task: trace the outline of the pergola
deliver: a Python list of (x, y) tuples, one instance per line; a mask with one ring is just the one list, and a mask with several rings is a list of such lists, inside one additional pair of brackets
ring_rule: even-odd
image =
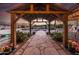
[[(22, 4), (19, 6), (9, 11), (11, 15), (11, 43), (13, 43), (13, 48), (16, 48), (16, 23), (18, 19), (19, 21), (19, 18), (22, 18), (26, 20), (26, 18), (29, 22), (30, 30), (29, 28), (30, 32), (31, 35), (31, 24), (32, 26), (31, 21), (37, 18), (42, 18), (48, 20), (49, 26), (48, 24), (49, 28), (48, 31), (49, 29), (49, 35), (50, 33), (50, 22), (53, 20), (58, 19), (62, 21), (64, 25), (64, 36), (63, 43), (64, 47), (66, 47), (67, 49), (68, 45), (68, 15), (71, 13), (69, 11), (63, 8), (60, 8), (62, 7), (52, 3), (48, 4), (50, 3), (25, 3), (27, 4)], [(17, 19), (16, 17), (17, 15)]]

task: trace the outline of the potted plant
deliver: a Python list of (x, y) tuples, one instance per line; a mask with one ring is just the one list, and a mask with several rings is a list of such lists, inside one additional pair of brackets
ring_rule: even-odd
[(6, 46), (4, 50), (4, 54), (6, 55), (10, 54), (11, 50), (12, 49), (8, 46)]
[(33, 36), (35, 33), (36, 32), (33, 32)]
[(77, 53), (78, 49), (78, 43), (74, 40), (69, 40), (68, 43), (68, 47), (69, 51), (73, 54), (75, 54), (76, 51)]
[(79, 44), (75, 49), (75, 54), (79, 55)]
[(73, 43), (72, 41), (72, 47), (73, 47), (75, 51), (74, 50), (74, 54), (79, 54), (79, 46), (78, 42), (74, 41)]
[(0, 55), (4, 55), (3, 50), (4, 52), (4, 47), (0, 47)]
[(72, 40), (68, 40), (68, 48), (70, 52), (72, 48)]
[(75, 52), (76, 42), (74, 41), (72, 41), (71, 53), (74, 54), (75, 54)]

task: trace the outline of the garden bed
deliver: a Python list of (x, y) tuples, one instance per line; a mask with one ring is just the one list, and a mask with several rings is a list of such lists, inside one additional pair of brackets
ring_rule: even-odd
[(68, 41), (68, 49), (71, 53), (75, 55), (79, 55), (79, 42), (78, 42), (75, 40), (72, 39)]
[(20, 48), (21, 48), (21, 47), (24, 43), (28, 41), (29, 37), (30, 37), (29, 34), (25, 33), (24, 33), (17, 31), (16, 34), (16, 43), (17, 41), (16, 49), (12, 48), (12, 44), (8, 43), (10, 44), (4, 46), (0, 48), (0, 55), (8, 55), (12, 53), (13, 53)]
[(51, 34), (52, 39), (59, 42), (63, 42), (63, 34), (62, 33), (54, 32), (52, 33)]
[(68, 50), (64, 48), (63, 43), (63, 33), (53, 32), (55, 33), (51, 33), (52, 40), (54, 40), (66, 53), (67, 51), (67, 54), (71, 55), (69, 54), (71, 54), (70, 51), (68, 51)]

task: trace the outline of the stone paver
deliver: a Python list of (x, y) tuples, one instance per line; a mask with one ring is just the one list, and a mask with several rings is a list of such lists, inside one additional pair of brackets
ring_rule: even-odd
[[(56, 44), (55, 41), (51, 40), (50, 36), (49, 36), (43, 31), (40, 31), (36, 32), (36, 34), (30, 38), (28, 42), (25, 43), (23, 47), (16, 52), (15, 55), (17, 54), (18, 55), (66, 55), (66, 54), (63, 49)], [(52, 41), (52, 42), (51, 43), (51, 41)]]

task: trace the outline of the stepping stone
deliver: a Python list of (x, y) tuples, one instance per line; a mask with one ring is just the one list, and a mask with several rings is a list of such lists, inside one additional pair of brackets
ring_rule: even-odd
[(59, 55), (66, 55), (66, 53), (62, 50), (58, 50)]
[(56, 50), (55, 48), (51, 48), (49, 47), (45, 49), (44, 54), (47, 55), (59, 55), (59, 54)]
[(40, 55), (40, 50), (39, 52), (38, 48), (34, 47), (30, 47), (28, 48), (24, 51), (23, 55)]

